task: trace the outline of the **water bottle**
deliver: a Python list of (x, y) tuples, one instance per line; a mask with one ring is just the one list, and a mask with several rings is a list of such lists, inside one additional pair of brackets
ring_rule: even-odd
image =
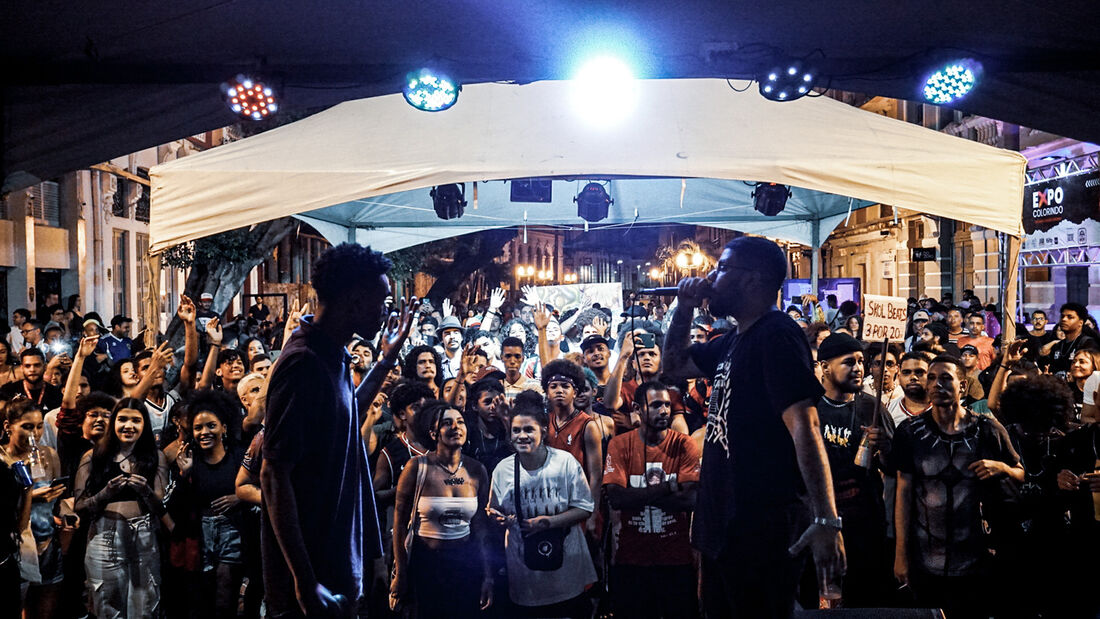
[(45, 464), (43, 455), (37, 444), (36, 438), (32, 435), (29, 439), (30, 443), (30, 451), (28, 459), (32, 480), (35, 482), (43, 481), (47, 479)]

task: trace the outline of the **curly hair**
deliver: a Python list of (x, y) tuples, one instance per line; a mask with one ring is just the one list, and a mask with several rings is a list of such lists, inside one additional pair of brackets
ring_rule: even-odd
[(381, 253), (358, 244), (350, 243), (343, 243), (325, 251), (313, 265), (311, 283), (321, 303), (327, 303), (337, 298), (341, 292), (347, 290), (350, 285), (370, 285), (378, 277), (386, 274), (393, 267), (392, 262)]
[[(193, 426), (195, 417), (199, 414), (205, 412), (213, 413), (225, 427), (229, 429), (240, 423), (240, 401), (225, 392), (212, 389), (201, 389), (192, 393), (187, 405), (187, 415), (188, 423)], [(226, 436), (224, 445), (227, 450), (231, 450), (234, 446), (233, 432), (229, 431)]]
[(1065, 431), (1068, 421), (1076, 414), (1072, 391), (1065, 381), (1051, 375), (1035, 375), (1010, 382), (1001, 395), (999, 412), (1007, 423), (1020, 425), (1027, 432), (1044, 432), (1054, 427)]
[(404, 378), (414, 381), (422, 382), (417, 373), (417, 360), (420, 355), (424, 353), (431, 353), (436, 367), (436, 373), (433, 381), (441, 391), (443, 384), (443, 373), (442, 360), (438, 352), (434, 347), (427, 345), (420, 345), (412, 348), (406, 355), (402, 364), (402, 374)]
[(575, 389), (580, 390), (585, 383), (585, 378), (581, 367), (577, 364), (571, 361), (563, 359), (556, 359), (547, 364), (543, 369), (541, 375), (541, 384), (545, 392), (551, 379), (558, 374), (570, 379), (573, 384)]
[(523, 347), (525, 358), (537, 355), (537, 335), (528, 323), (518, 318), (512, 318), (501, 328), (501, 334), (505, 337), (509, 337), (513, 326), (517, 324), (521, 326), (524, 330)]

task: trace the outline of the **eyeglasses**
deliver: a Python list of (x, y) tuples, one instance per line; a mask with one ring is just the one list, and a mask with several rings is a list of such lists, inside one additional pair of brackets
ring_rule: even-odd
[(20, 330), (23, 335), (25, 335), (39, 330), (39, 328), (37, 327), (33, 327), (29, 329), (22, 329)]

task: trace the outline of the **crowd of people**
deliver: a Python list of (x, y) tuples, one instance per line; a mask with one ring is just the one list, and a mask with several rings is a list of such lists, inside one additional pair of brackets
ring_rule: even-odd
[(859, 304), (806, 296), (780, 311), (775, 300), (786, 270), (781, 251), (768, 241), (743, 236), (726, 247), (711, 275), (682, 281), (677, 299), (629, 300), (621, 315), (597, 304), (561, 312), (529, 289), (513, 300), (500, 288), (478, 303), (393, 301), (382, 255), (352, 244), (332, 248), (313, 267), (314, 314), (301, 307), (279, 319), (260, 301), (223, 327), (208, 294), (179, 300), (182, 348), (131, 337), (132, 319), (81, 313), (78, 300), (13, 313), (11, 331), (0, 344), (0, 589), (0, 616), (51, 617), (387, 617), (786, 617), (794, 607), (944, 608), (949, 617), (1096, 617), (1100, 602), (1094, 589), (1100, 528), (1100, 337), (1085, 306), (1064, 304), (1053, 327), (1038, 310), (1005, 341), (1002, 314), (967, 291), (960, 299), (911, 299), (905, 343), (863, 342)]

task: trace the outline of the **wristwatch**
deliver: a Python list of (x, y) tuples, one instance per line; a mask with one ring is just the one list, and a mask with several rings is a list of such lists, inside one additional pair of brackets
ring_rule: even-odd
[(837, 518), (814, 517), (812, 523), (836, 529), (837, 531), (842, 530), (842, 518), (838, 516)]

